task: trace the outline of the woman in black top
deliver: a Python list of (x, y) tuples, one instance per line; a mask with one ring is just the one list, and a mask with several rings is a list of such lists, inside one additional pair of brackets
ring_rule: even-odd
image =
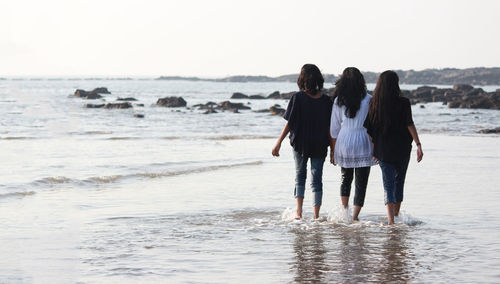
[(411, 105), (408, 99), (400, 96), (399, 79), (397, 74), (392, 71), (385, 71), (379, 76), (370, 105), (369, 112), (365, 125), (374, 145), (374, 157), (378, 162), (381, 168), (382, 172), (385, 195), (385, 202), (387, 210), (388, 222), (390, 225), (394, 224), (394, 216), (398, 216), (403, 196), (404, 182), (407, 168), (409, 161), (412, 141), (415, 141), (417, 148), (417, 161), (421, 162), (423, 155), (421, 144), (412, 118)]
[(322, 174), (324, 161), (327, 154), (327, 149), (330, 144), (330, 136), (329, 132), (332, 103), (331, 99), (327, 96), (322, 94), (324, 80), (319, 68), (312, 64), (305, 64), (302, 68), (297, 83), (300, 91), (293, 95), (290, 100), (286, 111), (284, 117), (287, 121), (278, 140), (272, 150), (272, 156), (279, 156), (279, 151), (283, 140), (290, 132), (290, 143), (293, 148), (296, 172), (294, 196), (295, 195), (297, 205), (296, 219), (302, 218), (302, 210), (307, 172), (307, 162), (310, 158), (311, 167), (312, 181), (311, 185), (314, 199), (314, 218), (318, 218), (320, 208), (322, 201)]

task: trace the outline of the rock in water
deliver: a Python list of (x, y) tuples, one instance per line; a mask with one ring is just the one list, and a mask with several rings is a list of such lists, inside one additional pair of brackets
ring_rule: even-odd
[(473, 89), (473, 86), (466, 84), (454, 84), (453, 86), (453, 90), (463, 92), (468, 91)]
[(77, 89), (74, 94), (75, 96), (87, 99), (95, 99), (102, 98), (102, 96), (98, 94), (110, 94), (110, 93), (107, 88), (103, 87), (99, 87), (101, 88), (96, 88), (91, 91), (86, 91), (82, 89)]
[(485, 129), (478, 131), (479, 133), (486, 134), (491, 134), (500, 133), (500, 127), (496, 127), (498, 128), (490, 129)]
[(101, 108), (105, 106), (105, 104), (85, 104), (84, 107), (87, 108)]
[(271, 114), (276, 115), (283, 116), (285, 112), (285, 109), (281, 108), (279, 105), (275, 105), (271, 107), (270, 106), (269, 112), (270, 110)]
[(95, 92), (91, 91), (89, 92), (81, 89), (77, 89), (74, 94), (76, 96), (81, 98), (90, 99), (97, 99), (102, 98), (102, 96)]
[(281, 98), (280, 96), (280, 92), (278, 91), (276, 91), (272, 93), (267, 96), (268, 99), (279, 99)]
[(160, 106), (167, 107), (184, 107), (188, 104), (187, 103), (182, 97), (167, 97), (158, 99), (156, 104)]
[(215, 108), (225, 110), (231, 110), (231, 111), (243, 109), (251, 109), (250, 107), (246, 106), (242, 103), (232, 103), (229, 101), (225, 101), (221, 103)]
[(252, 95), (248, 98), (251, 99), (266, 99), (266, 97), (259, 95)]
[(128, 97), (124, 98), (119, 97), (118, 96), (117, 101), (136, 101), (138, 100), (132, 97)]
[(249, 96), (242, 93), (236, 92), (231, 96), (231, 99), (248, 99), (249, 97)]
[(132, 104), (128, 102), (123, 102), (125, 103), (109, 103), (104, 106), (104, 108), (109, 109), (123, 109), (132, 108)]

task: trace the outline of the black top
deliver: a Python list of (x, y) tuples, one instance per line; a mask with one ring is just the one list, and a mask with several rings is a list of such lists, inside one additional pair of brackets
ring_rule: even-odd
[(400, 96), (391, 115), (391, 126), (385, 134), (382, 127), (373, 125), (370, 121), (368, 115), (364, 124), (368, 133), (372, 138), (374, 145), (374, 157), (384, 162), (400, 162), (410, 157), (412, 138), (408, 130), (408, 126), (414, 125), (412, 117), (411, 105), (408, 99)]
[(330, 97), (323, 95), (317, 99), (312, 98), (303, 92), (298, 92), (291, 97), (286, 111), (284, 117), (288, 122), (290, 130), (290, 143), (294, 150), (301, 154), (304, 157), (325, 158), (329, 144), (329, 133), (332, 104)]

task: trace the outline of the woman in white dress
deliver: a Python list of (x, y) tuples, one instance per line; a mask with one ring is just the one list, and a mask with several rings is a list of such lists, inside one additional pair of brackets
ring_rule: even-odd
[(333, 148), (330, 154), (330, 160), (332, 164), (340, 166), (342, 179), (340, 188), (342, 204), (347, 210), (353, 177), (355, 175), (355, 192), (354, 201), (353, 220), (358, 221), (358, 217), (361, 209), (364, 204), (367, 184), (371, 166), (375, 164), (373, 157), (373, 148), (366, 129), (363, 125), (368, 113), (371, 95), (367, 94), (366, 85), (363, 75), (357, 68), (349, 67), (344, 70), (340, 78), (336, 81), (334, 95), (335, 99), (333, 104), (332, 111), (330, 128)]

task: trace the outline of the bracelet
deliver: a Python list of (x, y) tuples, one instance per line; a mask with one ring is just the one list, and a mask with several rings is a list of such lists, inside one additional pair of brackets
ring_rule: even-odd
[(421, 143), (419, 142), (415, 144), (418, 146), (421, 146)]

